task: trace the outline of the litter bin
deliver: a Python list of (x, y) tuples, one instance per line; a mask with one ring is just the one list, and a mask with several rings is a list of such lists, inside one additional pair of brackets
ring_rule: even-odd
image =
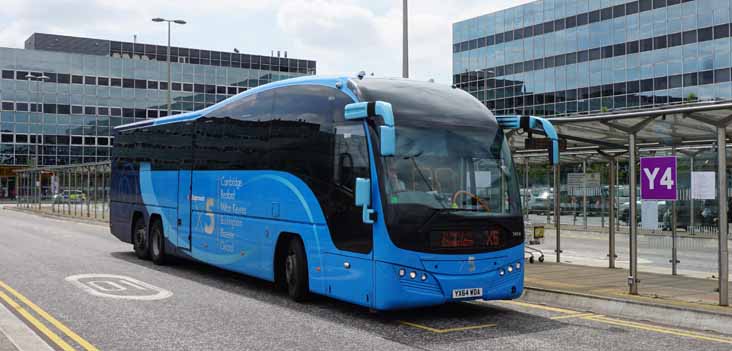
[(529, 243), (531, 245), (539, 245), (544, 237), (544, 226), (534, 226), (533, 229), (533, 236)]

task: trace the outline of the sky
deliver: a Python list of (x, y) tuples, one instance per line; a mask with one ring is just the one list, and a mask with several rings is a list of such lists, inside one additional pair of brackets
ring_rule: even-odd
[[(167, 32), (164, 24), (151, 22), (152, 17), (187, 20), (186, 26), (174, 25), (171, 45), (232, 52), (235, 47), (242, 53), (269, 55), (272, 50), (288, 51), (288, 57), (317, 60), (317, 74), (330, 75), (354, 75), (361, 70), (382, 77), (401, 76), (402, 0), (178, 0), (174, 1), (152, 0), (2, 0), (3, 9), (0, 13), (0, 46), (22, 48), (25, 40), (34, 32), (48, 33), (124, 41), (132, 41), (135, 34), (139, 43), (166, 44)], [(410, 78), (421, 80), (433, 79), (441, 83), (451, 83), (452, 57), (452, 23), (525, 3), (531, 0), (410, 0), (409, 6)]]

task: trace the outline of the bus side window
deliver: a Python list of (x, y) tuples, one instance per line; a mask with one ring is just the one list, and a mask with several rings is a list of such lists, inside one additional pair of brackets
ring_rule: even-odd
[(268, 153), (270, 148), (269, 144), (270, 130), (274, 97), (273, 91), (265, 91), (232, 102), (218, 109), (211, 112), (196, 122), (195, 153), (195, 170), (262, 170), (270, 167)]

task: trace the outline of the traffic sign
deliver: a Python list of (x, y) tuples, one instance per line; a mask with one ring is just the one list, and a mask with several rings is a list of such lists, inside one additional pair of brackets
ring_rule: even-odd
[(677, 160), (675, 156), (665, 157), (644, 157), (640, 159), (641, 183), (641, 200), (677, 200)]

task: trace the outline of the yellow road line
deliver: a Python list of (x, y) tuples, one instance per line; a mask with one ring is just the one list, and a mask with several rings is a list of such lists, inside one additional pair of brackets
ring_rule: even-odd
[(400, 320), (399, 323), (405, 325), (439, 334), (454, 332), (472, 330), (479, 329), (492, 328), (496, 327), (496, 324), (486, 324), (471, 326), (451, 328), (442, 329), (434, 328), (428, 326), (410, 322)]
[(11, 308), (18, 312), (18, 313), (60, 348), (65, 351), (75, 351), (75, 349), (67, 343), (60, 337), (57, 334), (50, 330), (42, 323), (32, 315), (24, 308), (12, 299), (6, 294), (0, 290), (0, 299), (4, 300), (9, 306)]
[(574, 314), (563, 315), (551, 317), (548, 319), (554, 320), (558, 320), (576, 318), (582, 318), (594, 316), (599, 316), (593, 313), (576, 313)]
[(527, 303), (516, 301), (502, 301), (500, 302), (531, 308), (539, 309), (562, 313), (566, 315), (551, 317), (549, 319), (579, 318), (592, 321), (608, 324), (643, 330), (672, 335), (691, 338), (700, 340), (717, 342), (721, 343), (732, 344), (732, 338), (727, 338), (714, 336), (686, 330), (676, 329), (657, 326), (649, 324), (615, 319), (599, 315), (589, 313), (585, 317), (579, 312), (565, 309)]
[(599, 322), (609, 324), (644, 330), (660, 333), (697, 339), (701, 340), (719, 342), (721, 343), (732, 344), (732, 339), (728, 338), (719, 337), (683, 330), (661, 327), (643, 323), (631, 322), (601, 316), (585, 317), (585, 319)]
[(27, 298), (1, 280), (0, 281), (0, 286), (6, 290), (20, 301), (29, 307), (40, 316), (46, 320), (78, 344), (88, 351), (99, 351), (98, 349), (86, 340), (74, 332), (62, 323), (46, 312)]

